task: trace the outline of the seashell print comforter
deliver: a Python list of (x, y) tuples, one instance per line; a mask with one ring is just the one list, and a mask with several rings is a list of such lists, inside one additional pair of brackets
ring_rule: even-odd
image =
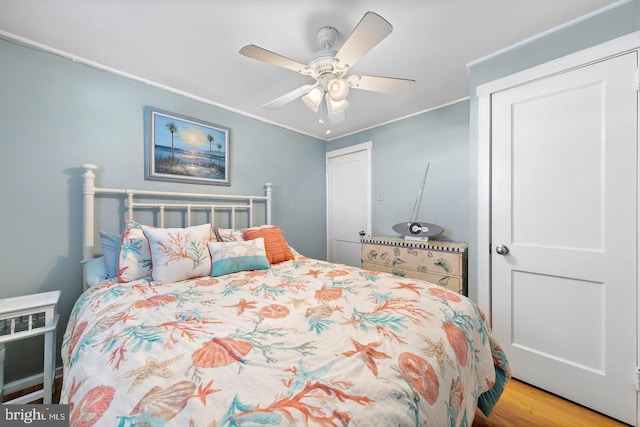
[(143, 280), (122, 284), (106, 281), (84, 292), (75, 305), (63, 340), (64, 377), (61, 402), (70, 404), (71, 426), (421, 426), (471, 426), (480, 395), (498, 397), (509, 370), (505, 355), (493, 339), (480, 310), (466, 298), (433, 284), (296, 256), (295, 260), (274, 265), (268, 270), (241, 272), (216, 278), (208, 277), (155, 286)]

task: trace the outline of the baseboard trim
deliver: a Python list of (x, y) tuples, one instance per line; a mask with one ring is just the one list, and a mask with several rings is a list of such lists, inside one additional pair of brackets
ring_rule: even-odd
[[(43, 384), (44, 372), (40, 373), (4, 384), (0, 391), (2, 395), (9, 395), (38, 385)], [(55, 379), (61, 378), (63, 375), (63, 368), (58, 366), (55, 370)]]

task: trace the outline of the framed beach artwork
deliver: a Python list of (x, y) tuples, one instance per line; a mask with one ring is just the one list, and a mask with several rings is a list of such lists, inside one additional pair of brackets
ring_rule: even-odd
[(145, 179), (153, 180), (200, 184), (221, 185), (230, 185), (229, 172), (229, 129), (218, 125), (157, 109), (147, 106), (144, 111), (145, 129)]

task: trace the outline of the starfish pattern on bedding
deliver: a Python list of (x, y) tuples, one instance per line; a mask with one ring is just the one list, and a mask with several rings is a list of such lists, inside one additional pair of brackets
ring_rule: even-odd
[(378, 368), (374, 359), (390, 359), (391, 356), (373, 349), (382, 345), (382, 342), (373, 342), (365, 345), (360, 343), (351, 337), (352, 342), (356, 350), (354, 351), (349, 351), (341, 353), (343, 355), (349, 358), (359, 353), (366, 365), (377, 378), (378, 375)]
[(455, 366), (453, 360), (446, 352), (444, 345), (444, 341), (442, 337), (436, 342), (426, 336), (419, 334), (419, 335), (429, 346), (420, 350), (425, 356), (434, 358), (437, 360), (442, 376), (444, 376), (445, 364), (447, 364), (453, 368)]
[(237, 310), (237, 315), (239, 315), (243, 314), (246, 309), (256, 309), (256, 306), (257, 302), (255, 301), (247, 301), (243, 298), (242, 297), (238, 303), (233, 305), (223, 306), (224, 307), (231, 307), (229, 308), (235, 307)]
[(154, 357), (148, 357), (146, 361), (145, 366), (128, 372), (123, 376), (126, 378), (136, 377), (129, 390), (130, 392), (151, 376), (156, 376), (166, 378), (173, 376), (173, 371), (168, 367), (178, 359), (178, 357), (167, 360), (163, 362), (158, 362)]
[(303, 274), (305, 275), (309, 275), (315, 277), (313, 278), (318, 278), (318, 275), (322, 273), (322, 270), (318, 270), (308, 269), (310, 270), (306, 273)]
[(355, 316), (355, 314), (352, 314), (350, 318), (348, 319), (345, 317), (343, 317), (344, 321), (339, 324), (342, 325), (350, 325), (356, 330), (360, 329), (360, 326), (362, 322), (361, 318)]
[(420, 295), (419, 289), (420, 291), (421, 287), (415, 283), (408, 283), (398, 282), (398, 286), (397, 286), (392, 289), (405, 289)]
[(306, 297), (302, 299), (296, 299), (291, 297), (290, 296), (289, 301), (296, 309), (301, 305), (303, 304), (306, 305), (312, 305), (306, 300), (307, 298)]

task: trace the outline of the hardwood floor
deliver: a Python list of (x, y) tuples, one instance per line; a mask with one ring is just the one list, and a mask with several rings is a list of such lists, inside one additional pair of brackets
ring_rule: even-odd
[(500, 400), (488, 419), (478, 409), (472, 427), (511, 427), (520, 426), (543, 427), (564, 426), (587, 427), (621, 427), (626, 425), (603, 415), (516, 380), (510, 380)]
[[(516, 380), (510, 380), (500, 400), (488, 419), (478, 409), (471, 427), (552, 427), (557, 426), (572, 427), (623, 427), (627, 425), (568, 401)], [(55, 390), (53, 398), (53, 403), (59, 402), (61, 385), (61, 377), (55, 380)], [(6, 397), (5, 400), (36, 390), (38, 386)]]

